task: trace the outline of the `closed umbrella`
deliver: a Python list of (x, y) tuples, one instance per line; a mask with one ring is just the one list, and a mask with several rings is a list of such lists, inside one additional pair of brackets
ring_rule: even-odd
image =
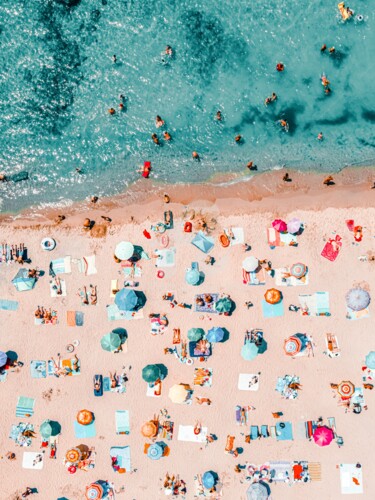
[(247, 272), (254, 272), (259, 266), (259, 261), (256, 257), (252, 256), (248, 256), (242, 263), (242, 268)]
[(103, 498), (104, 492), (104, 491), (101, 485), (97, 483), (93, 483), (87, 487), (86, 490), (86, 499), (89, 500), (99, 500)]
[(148, 383), (154, 383), (159, 379), (160, 379), (161, 375), (159, 367), (155, 364), (151, 364), (145, 366), (142, 371), (142, 379)]
[(123, 241), (119, 243), (118, 243), (115, 249), (115, 256), (120, 260), (127, 260), (133, 256), (134, 251), (134, 247), (132, 243)]
[(60, 434), (61, 432), (61, 426), (58, 422), (49, 420), (45, 420), (41, 425), (40, 428), (40, 432), (43, 438), (47, 439), (51, 437), (52, 436), (56, 436)]
[(232, 307), (232, 300), (227, 297), (225, 297), (220, 299), (216, 302), (215, 307), (216, 311), (220, 313), (228, 313), (231, 311)]
[(294, 356), (298, 354), (298, 353), (302, 351), (302, 343), (300, 339), (296, 336), (292, 336), (290, 337), (284, 341), (284, 351), (286, 355), (290, 356)]
[(139, 304), (139, 299), (137, 294), (134, 290), (130, 290), (125, 288), (116, 293), (115, 299), (115, 303), (120, 310), (127, 311), (132, 311), (136, 310), (136, 309)]
[(207, 334), (206, 339), (209, 342), (220, 342), (223, 340), (225, 333), (225, 332), (222, 328), (218, 327), (214, 327), (210, 329)]
[(370, 295), (367, 291), (362, 288), (358, 287), (359, 288), (351, 288), (346, 295), (346, 301), (348, 308), (354, 311), (361, 311), (367, 307), (370, 303), (371, 299)]
[(246, 493), (247, 495), (247, 500), (267, 500), (269, 497), (269, 493), (270, 491), (266, 484), (259, 482), (257, 482), (250, 485)]
[(111, 352), (116, 351), (114, 350), (118, 349), (121, 344), (121, 337), (116, 333), (112, 332), (103, 336), (101, 340), (101, 347), (105, 350)]
[(375, 369), (375, 351), (370, 351), (367, 355), (365, 359), (365, 361), (367, 368), (371, 369)]
[(215, 484), (217, 479), (217, 475), (212, 471), (207, 471), (203, 474), (202, 478), (202, 482), (204, 487), (208, 489), (211, 489)]
[(1, 351), (0, 352), (0, 367), (3, 367), (7, 362), (7, 358), (8, 358), (5, 352)]
[(168, 395), (172, 402), (178, 404), (183, 404), (187, 400), (189, 393), (190, 387), (186, 384), (176, 384), (170, 388), (169, 393)]
[(198, 270), (196, 269), (190, 268), (192, 269), (188, 269), (185, 275), (185, 279), (186, 283), (193, 286), (198, 284), (200, 280), (200, 274)]
[(259, 349), (254, 342), (246, 342), (242, 348), (241, 351), (241, 355), (245, 360), (250, 361), (256, 358), (257, 354), (258, 356)]
[(164, 448), (163, 443), (155, 443), (151, 445), (150, 445), (147, 451), (147, 456), (153, 460), (158, 460), (162, 457), (164, 452)]
[(142, 426), (141, 431), (142, 435), (147, 438), (152, 438), (156, 436), (158, 432), (158, 428), (156, 424), (152, 421), (148, 421), (150, 422), (147, 422)]
[(292, 218), (287, 224), (287, 231), (292, 234), (296, 234), (301, 228), (302, 222), (297, 218)]
[(322, 447), (325, 446), (329, 445), (332, 441), (334, 437), (334, 433), (333, 433), (332, 429), (326, 426), (320, 426), (315, 429), (313, 436), (315, 443)]
[(306, 265), (302, 263), (296, 263), (292, 265), (290, 269), (290, 274), (296, 278), (299, 279), (306, 275), (307, 269)]
[(283, 220), (279, 219), (275, 219), (272, 223), (272, 227), (277, 230), (275, 231), (282, 232), (287, 232), (287, 225)]
[(343, 398), (349, 398), (353, 395), (355, 391), (355, 387), (353, 383), (349, 381), (342, 381), (338, 386), (337, 391), (339, 395)]
[(281, 301), (282, 297), (282, 295), (280, 291), (274, 288), (270, 288), (272, 289), (267, 290), (264, 296), (266, 302), (273, 305), (278, 303)]
[(205, 333), (203, 329), (201, 328), (190, 328), (187, 335), (189, 340), (192, 341), (198, 341), (202, 339), (204, 337)]

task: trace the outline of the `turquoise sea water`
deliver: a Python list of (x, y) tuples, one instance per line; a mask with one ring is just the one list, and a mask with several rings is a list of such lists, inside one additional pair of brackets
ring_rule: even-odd
[[(260, 171), (286, 164), (299, 169), (334, 170), (347, 165), (374, 164), (375, 95), (374, 91), (375, 5), (365, 0), (348, 0), (356, 15), (347, 24), (341, 21), (336, 1), (267, 0), (208, 0), (197, 2), (186, 0), (0, 0), (0, 171), (10, 174), (25, 170), (31, 174), (27, 182), (0, 184), (1, 211), (16, 211), (26, 207), (81, 199), (91, 194), (105, 195), (122, 191), (140, 176), (136, 169), (146, 160), (152, 160), (154, 176), (166, 182), (205, 181), (217, 172), (243, 173), (247, 162), (253, 159)], [(158, 113), (162, 117), (174, 141), (158, 147), (152, 143), (151, 133), (158, 132), (153, 121)], [(164, 65), (161, 54), (168, 43), (174, 48), (174, 58)], [(327, 97), (319, 80), (324, 71), (331, 83), (332, 94)], [(334, 56), (319, 53), (322, 43), (337, 48)], [(266, 107), (263, 100), (274, 91), (278, 96), (278, 101)], [(277, 122), (281, 117), (289, 121), (289, 133), (282, 132)], [(127, 95), (126, 112), (119, 112), (119, 94)], [(218, 124), (213, 117), (220, 108), (225, 120)], [(285, 64), (285, 71), (279, 74), (274, 68), (279, 60)], [(194, 162), (190, 156), (194, 149), (201, 155), (201, 162)], [(234, 144), (234, 136), (243, 135), (243, 145)], [(325, 134), (322, 143), (316, 139), (318, 132)], [(113, 117), (107, 112), (112, 106), (117, 110)], [(361, 23), (356, 17), (359, 13), (365, 18)], [(117, 64), (112, 61), (113, 53), (117, 55)], [(84, 174), (75, 173), (77, 166)]]

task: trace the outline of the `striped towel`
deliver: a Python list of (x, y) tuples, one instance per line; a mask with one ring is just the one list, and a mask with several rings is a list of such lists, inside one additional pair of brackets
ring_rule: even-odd
[(23, 418), (33, 416), (34, 412), (35, 399), (22, 396), (18, 397), (18, 401), (16, 409), (16, 417)]
[(58, 274), (71, 273), (71, 258), (72, 257), (68, 256), (63, 258), (52, 260), (50, 264), (50, 269), (54, 272), (52, 273)]
[(321, 481), (321, 465), (320, 463), (310, 462), (308, 464), (308, 470), (311, 481)]

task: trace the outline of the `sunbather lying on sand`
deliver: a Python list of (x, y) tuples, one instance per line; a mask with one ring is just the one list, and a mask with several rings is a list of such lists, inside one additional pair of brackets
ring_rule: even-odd
[(197, 404), (202, 405), (202, 404), (211, 405), (212, 403), (210, 399), (209, 398), (201, 397), (196, 397)]
[(90, 297), (91, 305), (96, 305), (97, 303), (97, 286), (94, 286), (90, 284), (91, 294), (90, 292)]
[(111, 384), (111, 388), (116, 388), (116, 387), (118, 384), (116, 370), (113, 374), (110, 372), (109, 372)]

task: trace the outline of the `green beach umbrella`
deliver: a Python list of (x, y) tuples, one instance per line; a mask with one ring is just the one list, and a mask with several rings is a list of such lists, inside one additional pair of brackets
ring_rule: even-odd
[(58, 422), (49, 420), (45, 420), (41, 425), (40, 428), (40, 432), (42, 436), (44, 439), (48, 439), (52, 436), (56, 436), (60, 434), (61, 432), (61, 426)]
[(231, 311), (232, 307), (232, 300), (227, 297), (223, 297), (225, 298), (219, 299), (216, 303), (215, 308), (217, 312), (222, 313), (228, 313)]
[(148, 383), (153, 383), (157, 381), (157, 380), (161, 378), (161, 374), (159, 366), (155, 364), (150, 364), (152, 365), (147, 365), (143, 368), (142, 373), (142, 379)]
[(244, 346), (243, 346), (241, 350), (241, 354), (244, 359), (248, 361), (255, 359), (258, 354), (259, 349), (258, 348), (255, 343), (251, 342), (246, 342)]
[(103, 336), (101, 340), (101, 347), (105, 350), (111, 352), (116, 350), (121, 344), (121, 339), (119, 335), (115, 333), (111, 332)]
[(201, 328), (190, 328), (187, 335), (189, 340), (192, 341), (198, 341), (202, 339), (204, 337), (205, 333), (203, 329)]

